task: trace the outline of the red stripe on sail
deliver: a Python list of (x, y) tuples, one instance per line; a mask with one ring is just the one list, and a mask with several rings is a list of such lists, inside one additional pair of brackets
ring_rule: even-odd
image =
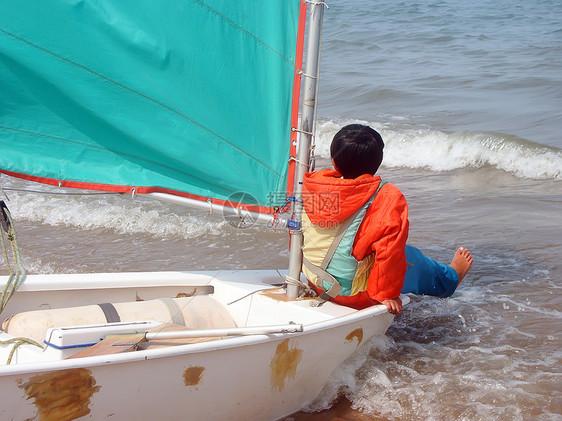
[(39, 183), (61, 187), (110, 192), (113, 193), (141, 194), (158, 193), (165, 193), (177, 196), (204, 202), (210, 200), (212, 204), (220, 205), (233, 208), (241, 208), (246, 211), (269, 214), (274, 213), (274, 209), (266, 206), (253, 205), (226, 200), (201, 196), (189, 193), (165, 188), (149, 186), (128, 186), (75, 181), (61, 180), (35, 176), (3, 170), (0, 170), (0, 172), (13, 177), (27, 180)]
[[(299, 16), (299, 20), (297, 40), (296, 50), (295, 71), (292, 100), (291, 123), (291, 128), (298, 128), (299, 105), (301, 82), (301, 76), (298, 71), (302, 69), (305, 31), (306, 15), (307, 5), (305, 1), (301, 1)], [(288, 170), (287, 191), (287, 195), (293, 195), (295, 168), (296, 162), (292, 158), (289, 162)], [(296, 145), (298, 132), (292, 130), (290, 137), (290, 156), (297, 158), (296, 157)]]

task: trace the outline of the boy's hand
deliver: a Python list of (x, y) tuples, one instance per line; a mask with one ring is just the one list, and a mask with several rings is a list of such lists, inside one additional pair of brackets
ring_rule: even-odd
[(402, 309), (402, 302), (400, 298), (396, 298), (398, 299), (393, 299), (383, 300), (382, 303), (383, 304), (387, 307), (388, 312), (392, 314), (398, 314)]

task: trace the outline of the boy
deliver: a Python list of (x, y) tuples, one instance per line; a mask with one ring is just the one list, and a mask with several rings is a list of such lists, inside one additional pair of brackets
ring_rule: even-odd
[(399, 296), (401, 292), (445, 296), (451, 295), (470, 268), (473, 259), (468, 251), (460, 247), (449, 267), (426, 257), (417, 249), (406, 245), (409, 224), (407, 202), (399, 189), (392, 185), (381, 182), (380, 176), (374, 176), (382, 161), (384, 144), (380, 134), (368, 126), (353, 124), (342, 128), (334, 137), (330, 150), (334, 170), (328, 169), (306, 174), (303, 183), (304, 212), (302, 221), (303, 237), (303, 272), (322, 300), (329, 300), (358, 309), (381, 303), (385, 305), (391, 314), (397, 314), (403, 308)]

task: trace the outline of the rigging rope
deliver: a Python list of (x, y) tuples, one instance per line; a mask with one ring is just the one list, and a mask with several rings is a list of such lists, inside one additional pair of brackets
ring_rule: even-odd
[[(9, 300), (22, 283), (26, 275), (26, 272), (23, 266), (13, 222), (11, 215), (4, 201), (0, 201), (0, 221), (1, 225), (0, 234), (4, 259), (9, 272), (8, 280), (0, 297), (0, 313), (2, 313)], [(9, 242), (11, 250), (11, 259), (8, 253), (8, 248), (5, 241)]]
[(317, 293), (306, 283), (304, 283), (298, 279), (294, 279), (294, 278), (287, 276), (285, 278), (285, 283), (284, 287), (286, 288), (287, 285), (295, 285), (301, 288), (302, 288), (300, 295), (296, 298), (300, 299), (306, 297), (313, 297), (317, 296)]
[(61, 192), (47, 191), (27, 189), (17, 188), (9, 188), (3, 187), (1, 189), (5, 196), (4, 191), (11, 191), (33, 193), (52, 195), (77, 196), (84, 196), (105, 195), (122, 195), (126, 193), (118, 192), (65, 192), (67, 191)]
[(0, 345), (8, 345), (12, 343), (15, 344), (10, 352), (7, 360), (6, 365), (10, 364), (14, 354), (18, 347), (25, 344), (37, 346), (43, 350), (43, 346), (37, 342), (31, 339), (23, 337), (14, 338), (4, 341), (0, 341)]

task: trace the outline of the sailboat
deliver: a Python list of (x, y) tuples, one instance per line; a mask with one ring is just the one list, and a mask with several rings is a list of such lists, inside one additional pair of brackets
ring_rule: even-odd
[(81, 419), (275, 420), (299, 410), (318, 395), (334, 370), (372, 336), (384, 335), (393, 318), (381, 304), (360, 311), (328, 302), (321, 305), (312, 297), (302, 297), (300, 213), (302, 209), (301, 181), (308, 168), (314, 127), (321, 31), (325, 2), (296, 0), (211, 0), (120, 2), (58, 0), (49, 2), (25, 2), (0, 6), (0, 171), (5, 175), (59, 187), (118, 192), (133, 197), (141, 195), (290, 230), (290, 264), (282, 279), (276, 270), (257, 270), (209, 272), (146, 272), (26, 275), (16, 251), (15, 224), (5, 203), (1, 207), (2, 231), (15, 253), (10, 275), (0, 277), (3, 288), (0, 341), (0, 419), (74, 420)]

